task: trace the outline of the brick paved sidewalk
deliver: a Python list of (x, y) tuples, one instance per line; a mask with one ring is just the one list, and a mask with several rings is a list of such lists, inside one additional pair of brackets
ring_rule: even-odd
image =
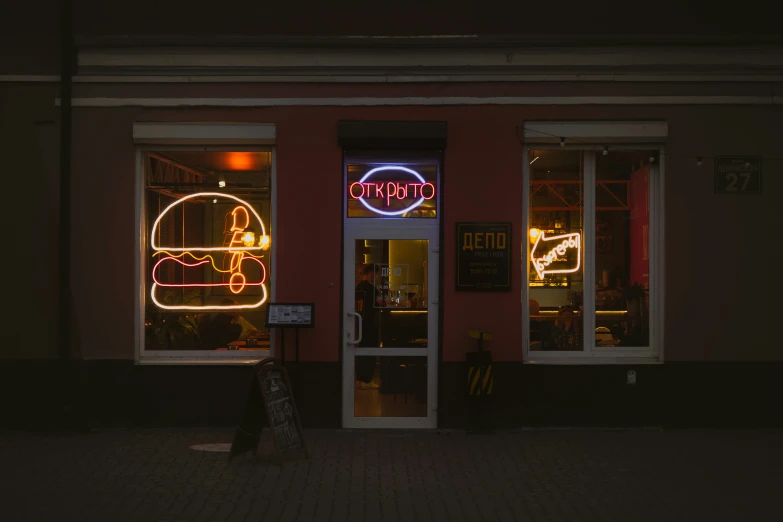
[(132, 429), (65, 435), (0, 432), (0, 520), (5, 522), (44, 521), (339, 521), (383, 520), (548, 521), (750, 521), (783, 520), (783, 433), (776, 431), (652, 431), (534, 430), (470, 436), (460, 432), (402, 432), (306, 431), (313, 458), (286, 463), (282, 468), (246, 454), (227, 464), (227, 454), (190, 450), (193, 444), (231, 442), (231, 429)]

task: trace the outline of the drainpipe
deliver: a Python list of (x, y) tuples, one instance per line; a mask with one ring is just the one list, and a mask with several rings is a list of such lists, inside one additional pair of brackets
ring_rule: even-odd
[(62, 370), (61, 375), (64, 394), (59, 424), (56, 428), (80, 431), (89, 430), (85, 405), (85, 395), (87, 387), (87, 370), (82, 360), (73, 360), (73, 334), (75, 326), (73, 320), (71, 282), (71, 226), (72, 130), (72, 77), (74, 66), (74, 52), (72, 20), (72, 0), (60, 0), (60, 115), (59, 242), (59, 308), (58, 313), (59, 359)]
[(60, 0), (60, 101), (60, 169), (59, 190), (60, 194), (59, 207), (59, 314), (58, 318), (59, 350), (60, 360), (66, 365), (70, 359), (72, 327), (70, 313), (71, 230), (71, 113), (73, 50), (71, 16), (71, 0)]

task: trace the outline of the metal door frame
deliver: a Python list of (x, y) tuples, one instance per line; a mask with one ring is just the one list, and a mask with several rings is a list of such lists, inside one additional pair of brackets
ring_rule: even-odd
[[(343, 278), (343, 307), (341, 315), (341, 346), (343, 378), (342, 389), (342, 424), (344, 428), (437, 428), (438, 374), (440, 265), (439, 220), (392, 219), (388, 220), (352, 220), (344, 223)], [(355, 321), (355, 286), (355, 239), (428, 240), (428, 346), (424, 348), (359, 348), (352, 344)], [(354, 413), (355, 384), (354, 373), (355, 355), (374, 355), (378, 356), (401, 355), (427, 356), (427, 417), (356, 417)]]

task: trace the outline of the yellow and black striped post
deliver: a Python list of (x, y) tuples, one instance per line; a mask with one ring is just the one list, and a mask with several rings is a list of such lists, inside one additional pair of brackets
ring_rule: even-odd
[(494, 381), (491, 352), (484, 350), (484, 341), (493, 339), (491, 333), (480, 330), (469, 330), (468, 336), (478, 340), (478, 351), (466, 353), (467, 370), (467, 384), (469, 404), (468, 417), (468, 429), (475, 432), (485, 432), (492, 431), (490, 419), (490, 402)]

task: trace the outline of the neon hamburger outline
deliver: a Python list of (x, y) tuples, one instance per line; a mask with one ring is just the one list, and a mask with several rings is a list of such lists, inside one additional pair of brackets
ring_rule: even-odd
[[(152, 227), (151, 238), (151, 245), (154, 256), (160, 253), (169, 255), (157, 261), (152, 271), (153, 282), (150, 293), (152, 301), (160, 308), (168, 310), (194, 310), (198, 311), (251, 309), (258, 308), (266, 302), (268, 294), (265, 284), (266, 276), (266, 268), (260, 258), (250, 252), (264, 250), (269, 245), (247, 246), (243, 245), (234, 247), (233, 242), (227, 246), (215, 247), (201, 247), (187, 248), (181, 247), (163, 248), (155, 244), (155, 235), (161, 219), (175, 206), (189, 199), (200, 197), (229, 198), (240, 204), (231, 212), (235, 215), (237, 208), (249, 209), (257, 220), (261, 227), (261, 238), (266, 237), (266, 230), (262, 219), (253, 207), (247, 202), (237, 197), (228, 194), (212, 192), (201, 192), (182, 197), (169, 205), (160, 213)], [(250, 304), (197, 306), (193, 305), (166, 305), (156, 299), (156, 291), (159, 286), (180, 288), (189, 287), (212, 287), (227, 286), (234, 294), (238, 294), (248, 286), (252, 287), (260, 286), (262, 293), (260, 301)], [(210, 262), (214, 270), (218, 272), (232, 274), (228, 283), (212, 283), (164, 284), (158, 282), (155, 272), (162, 263), (169, 260), (190, 267), (200, 266)], [(260, 282), (247, 282), (241, 270), (241, 265), (244, 260), (252, 260), (261, 266), (262, 274)], [(227, 271), (218, 269), (212, 256), (213, 252), (232, 253), (231, 268)], [(197, 262), (187, 263), (179, 258), (189, 254)], [(209, 252), (206, 256), (199, 258), (192, 252)], [(239, 284), (234, 281), (235, 275), (240, 275), (242, 280)], [(234, 289), (235, 285), (240, 285), (239, 291)], [(175, 256), (170, 252), (182, 252)], [(233, 258), (237, 258), (236, 264)]]

